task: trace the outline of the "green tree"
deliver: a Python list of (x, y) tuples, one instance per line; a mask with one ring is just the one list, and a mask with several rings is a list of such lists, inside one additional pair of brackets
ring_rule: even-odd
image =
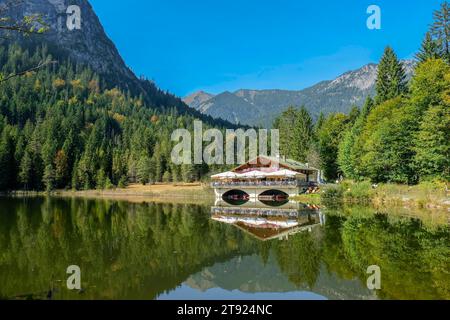
[(167, 183), (171, 182), (171, 173), (169, 171), (165, 171), (163, 175), (162, 180), (163, 182)]
[(149, 182), (150, 174), (150, 159), (146, 156), (141, 156), (138, 162), (137, 169), (137, 178), (138, 182), (144, 185), (145, 185)]
[(323, 112), (320, 112), (319, 116), (316, 122), (315, 127), (314, 129), (316, 133), (318, 133), (322, 126), (326, 118)]
[(107, 178), (104, 170), (103, 169), (99, 169), (96, 176), (96, 189), (101, 190), (105, 189), (106, 179)]
[(339, 146), (338, 159), (338, 164), (344, 175), (346, 177), (353, 179), (359, 179), (362, 177), (362, 173), (359, 168), (362, 155), (362, 150), (363, 146), (360, 140), (362, 132), (367, 120), (367, 118), (373, 108), (374, 104), (373, 99), (369, 96), (366, 100), (361, 112), (359, 114), (353, 126), (347, 130)]
[(15, 169), (15, 156), (14, 158), (15, 147), (13, 138), (6, 128), (1, 136), (0, 147), (0, 191), (11, 190), (15, 185), (15, 179), (14, 175), (16, 170)]
[(446, 180), (450, 180), (450, 110), (449, 106), (434, 106), (427, 110), (420, 125), (420, 129), (417, 135), (415, 146), (416, 155), (415, 156), (415, 167), (423, 178), (428, 177), (441, 178)]
[(295, 147), (296, 153), (293, 158), (299, 161), (305, 162), (313, 140), (314, 131), (314, 127), (312, 119), (309, 113), (303, 105), (297, 112), (297, 119), (295, 127), (293, 129), (295, 133), (295, 137), (296, 141), (294, 141), (296, 148)]
[(450, 6), (448, 2), (444, 1), (441, 5), (440, 10), (436, 10), (433, 14), (434, 21), (431, 27), (431, 33), (436, 40), (440, 47), (440, 51), (441, 57), (449, 61), (450, 57)]
[(32, 173), (33, 175), (32, 168), (32, 159), (30, 153), (26, 150), (25, 153), (23, 157), (20, 165), (20, 169), (19, 178), (25, 190), (29, 190), (30, 187), (32, 187)]
[(312, 119), (305, 107), (302, 107), (298, 110), (293, 107), (289, 107), (275, 122), (274, 127), (280, 131), (280, 150), (282, 154), (290, 158), (300, 161), (305, 162), (314, 137), (314, 128)]
[(55, 183), (60, 186), (65, 186), (67, 185), (68, 177), (70, 174), (68, 171), (69, 167), (68, 157), (67, 156), (63, 150), (59, 150), (56, 154), (54, 161), (55, 167)]
[(285, 111), (275, 120), (274, 124), (274, 128), (279, 130), (280, 134), (280, 152), (284, 155), (288, 157), (293, 158), (294, 152), (293, 143), (295, 140), (295, 134), (293, 129), (296, 125), (297, 117), (297, 112), (295, 108), (291, 106)]
[(188, 183), (193, 181), (194, 171), (194, 167), (191, 165), (182, 165), (181, 170), (181, 175), (183, 182)]
[(55, 177), (55, 171), (52, 165), (47, 165), (45, 168), (43, 176), (43, 180), (45, 187), (46, 191), (49, 192), (53, 190), (54, 189)]
[(349, 117), (341, 113), (337, 113), (335, 114), (330, 114), (324, 122), (318, 134), (318, 144), (321, 162), (321, 167), (327, 180), (336, 180), (342, 172), (339, 167), (337, 159), (338, 157), (339, 145), (348, 126)]
[(450, 88), (450, 79), (445, 77), (450, 73), (450, 66), (441, 59), (430, 59), (421, 64), (416, 68), (414, 76), (411, 81), (411, 103), (416, 109), (416, 115), (419, 117), (426, 109), (432, 105), (442, 105), (443, 93)]
[(362, 169), (366, 176), (375, 182), (384, 182), (413, 183), (415, 178), (412, 163), (414, 153), (412, 149), (413, 145), (413, 130), (416, 119), (411, 109), (407, 104), (408, 101), (401, 98), (396, 98), (385, 102), (374, 109), (369, 116), (364, 131), (363, 143), (364, 147), (361, 162)]
[(395, 53), (391, 47), (386, 47), (378, 67), (378, 74), (376, 84), (376, 103), (379, 104), (396, 97), (406, 93), (407, 89), (406, 78), (405, 72), (402, 63), (398, 59)]
[(437, 43), (432, 37), (431, 33), (429, 32), (427, 33), (426, 34), (424, 41), (423, 39), (422, 45), (420, 51), (416, 54), (416, 58), (420, 64), (430, 59), (438, 59), (440, 56), (439, 47)]
[(78, 174), (78, 162), (77, 160), (74, 164), (72, 171), (71, 180), (71, 188), (74, 190), (78, 190), (80, 187), (80, 180)]

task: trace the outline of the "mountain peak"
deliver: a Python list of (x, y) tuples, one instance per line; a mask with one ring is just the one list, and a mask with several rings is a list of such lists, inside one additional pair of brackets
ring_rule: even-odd
[[(85, 0), (22, 0), (11, 5), (9, 0), (0, 0), (3, 15), (19, 22), (26, 16), (36, 14), (40, 15), (49, 28), (47, 32), (35, 36), (25, 37), (17, 33), (12, 33), (5, 37), (5, 44), (17, 42), (29, 48), (40, 47), (44, 45), (48, 47), (48, 51), (56, 60), (63, 61), (68, 59), (73, 63), (88, 67), (100, 76), (105, 87), (116, 87), (136, 96), (142, 96), (149, 106), (157, 108), (174, 107), (181, 111), (203, 118), (201, 114), (191, 109), (178, 98), (159, 89), (154, 83), (138, 78), (126, 65), (115, 45), (106, 34), (102, 25), (89, 2)], [(70, 15), (67, 11), (72, 4), (80, 7), (81, 29), (70, 30), (67, 25), (67, 21)], [(0, 38), (5, 34), (0, 31)]]
[(347, 72), (337, 78), (330, 83), (330, 87), (343, 85), (348, 88), (354, 88), (360, 90), (367, 90), (373, 87), (376, 83), (378, 66), (375, 64), (368, 64), (357, 70)]
[(183, 101), (192, 108), (197, 109), (199, 108), (199, 106), (214, 97), (214, 95), (206, 92), (204, 91), (197, 91), (183, 98)]
[[(41, 15), (43, 19), (50, 29), (43, 34), (32, 38), (24, 38), (16, 34), (14, 40), (25, 42), (45, 43), (52, 47), (56, 47), (61, 51), (65, 52), (72, 60), (82, 64), (89, 65), (96, 73), (110, 75), (117, 79), (123, 78), (127, 80), (136, 78), (132, 72), (125, 64), (113, 42), (109, 39), (92, 7), (87, 0), (23, 0), (16, 5), (8, 6), (5, 15), (14, 19), (21, 20), (25, 15), (37, 14)], [(68, 18), (67, 9), (71, 5), (76, 5), (80, 7), (81, 17), (81, 29), (69, 30), (66, 23)], [(0, 0), (0, 4), (4, 5), (9, 0)]]
[[(195, 105), (196, 109), (208, 115), (248, 125), (271, 127), (276, 117), (290, 106), (304, 106), (309, 110), (313, 117), (317, 117), (322, 111), (326, 114), (333, 112), (341, 112), (348, 113), (354, 105), (361, 106), (369, 95), (374, 96), (378, 69), (378, 64), (370, 63), (358, 69), (346, 72), (332, 80), (322, 81), (311, 87), (301, 90), (281, 90), (277, 89), (265, 90), (252, 90), (240, 89), (233, 93), (225, 92), (205, 101)], [(408, 78), (412, 76), (415, 64), (413, 60), (403, 60), (403, 64)], [(190, 106), (189, 101), (185, 100)]]

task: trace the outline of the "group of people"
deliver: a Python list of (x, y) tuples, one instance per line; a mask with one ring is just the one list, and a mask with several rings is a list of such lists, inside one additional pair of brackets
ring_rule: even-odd
[(305, 194), (316, 194), (320, 192), (320, 187), (316, 186), (317, 187), (310, 187), (305, 190)]

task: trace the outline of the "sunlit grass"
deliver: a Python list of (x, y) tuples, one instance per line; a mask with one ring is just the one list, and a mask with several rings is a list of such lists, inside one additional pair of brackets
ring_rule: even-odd
[(418, 185), (413, 186), (394, 184), (373, 184), (367, 181), (359, 182), (345, 181), (338, 185), (329, 185), (324, 187), (321, 198), (324, 202), (337, 201), (343, 201), (347, 203), (372, 204), (379, 206), (389, 205), (392, 206), (404, 206), (422, 209), (441, 209), (443, 210), (450, 209), (450, 198), (447, 189), (446, 183), (437, 181), (429, 182), (423, 182)]

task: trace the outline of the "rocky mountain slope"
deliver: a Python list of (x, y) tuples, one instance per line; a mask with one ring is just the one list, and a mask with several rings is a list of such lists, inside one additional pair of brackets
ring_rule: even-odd
[[(98, 18), (87, 0), (22, 0), (13, 5), (9, 5), (4, 15), (19, 21), (23, 16), (37, 14), (42, 15), (43, 19), (50, 29), (42, 35), (23, 38), (20, 40), (30, 42), (32, 41), (41, 43), (44, 42), (65, 52), (72, 60), (80, 63), (87, 64), (95, 71), (101, 74), (105, 74), (112, 75), (116, 78), (124, 78), (124, 80), (134, 80), (135, 76), (132, 72), (125, 64), (112, 41), (108, 38)], [(69, 30), (66, 23), (68, 15), (66, 12), (69, 5), (75, 5), (79, 6), (81, 15), (81, 29), (77, 29)], [(11, 1), (5, 0), (0, 0), (0, 5), (8, 4)], [(16, 33), (14, 36), (17, 41), (18, 37)]]
[[(353, 105), (361, 106), (368, 95), (374, 95), (377, 72), (377, 64), (369, 64), (359, 69), (348, 72), (332, 80), (321, 82), (311, 87), (299, 91), (279, 90), (241, 90), (231, 93), (220, 94), (216, 96), (204, 93), (193, 94), (184, 100), (187, 104), (203, 113), (236, 123), (260, 126), (270, 127), (277, 116), (289, 106), (305, 106), (315, 118), (322, 112), (326, 114), (332, 112), (349, 112)], [(413, 61), (408, 60), (403, 62), (408, 78), (413, 74)], [(205, 100), (208, 95), (212, 97)], [(198, 101), (192, 104), (191, 101)]]
[[(11, 32), (7, 34), (0, 32), (0, 41), (6, 45), (13, 42), (17, 42), (26, 47), (31, 47), (46, 45), (55, 60), (60, 61), (68, 59), (77, 64), (88, 66), (98, 74), (106, 87), (118, 87), (136, 96), (142, 96), (149, 106), (159, 109), (175, 108), (181, 113), (187, 113), (211, 124), (223, 126), (233, 126), (225, 121), (214, 119), (187, 106), (180, 98), (159, 89), (153, 82), (143, 79), (139, 79), (126, 65), (113, 42), (107, 36), (102, 25), (88, 0), (0, 0), (0, 6), (1, 18), (8, 18), (12, 21), (21, 21), (24, 16), (37, 15), (41, 16), (45, 24), (49, 27), (48, 31), (40, 35), (24, 36), (16, 32)], [(68, 15), (68, 7), (74, 5), (80, 7), (81, 24), (79, 29), (69, 29), (67, 25)]]
[(200, 105), (214, 97), (214, 95), (207, 93), (203, 91), (200, 91), (184, 98), (182, 100), (192, 108), (196, 109), (200, 109)]

